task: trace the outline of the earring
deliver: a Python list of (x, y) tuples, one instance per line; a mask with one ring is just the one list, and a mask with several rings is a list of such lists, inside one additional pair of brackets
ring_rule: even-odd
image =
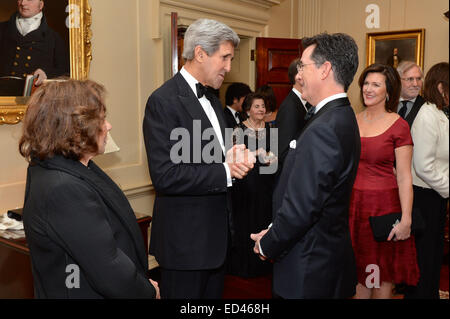
[(386, 100), (388, 103), (389, 100), (389, 96), (387, 94), (386, 96)]

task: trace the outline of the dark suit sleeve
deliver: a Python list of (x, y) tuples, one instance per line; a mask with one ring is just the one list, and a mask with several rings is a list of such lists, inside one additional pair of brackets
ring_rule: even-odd
[(117, 246), (115, 238), (107, 219), (108, 209), (98, 194), (89, 188), (85, 183), (64, 183), (50, 192), (47, 200), (48, 224), (48, 233), (53, 240), (61, 245), (76, 262), (94, 288), (98, 293), (107, 298), (154, 298), (156, 294), (155, 290), (147, 278), (141, 275), (133, 261)]
[[(181, 117), (186, 115), (181, 113), (180, 108), (183, 108), (174, 97), (165, 99), (157, 95), (153, 94), (147, 103), (143, 126), (143, 131), (148, 160), (148, 163), (152, 182), (157, 192), (164, 194), (177, 195), (202, 195), (215, 193), (226, 192), (227, 186), (226, 170), (223, 163), (193, 163), (192, 158), (192, 154), (195, 150), (191, 138), (192, 133), (186, 129), (180, 124), (182, 120)], [(187, 156), (187, 161), (178, 162), (174, 160), (174, 154), (175, 150), (181, 150), (183, 156)], [(186, 138), (182, 144), (177, 133), (184, 133)]]
[[(277, 115), (276, 121), (276, 125), (278, 129), (278, 154), (279, 162), (283, 163), (286, 156), (289, 150), (289, 144), (291, 140), (297, 139), (297, 135), (299, 130), (304, 127), (305, 122), (304, 117), (307, 112), (303, 110), (303, 106), (300, 101), (298, 105), (293, 102), (289, 95), (286, 100), (283, 102)], [(300, 105), (302, 108), (299, 110)]]
[(301, 240), (310, 229), (321, 217), (321, 212), (336, 183), (337, 175), (343, 163), (340, 143), (333, 129), (324, 123), (310, 128), (304, 133), (301, 139), (306, 142), (300, 144), (298, 139), (293, 162), (291, 173), (288, 179), (285, 194), (280, 208), (274, 214), (273, 225), (261, 241), (261, 246), (265, 255), (270, 258), (275, 258)]

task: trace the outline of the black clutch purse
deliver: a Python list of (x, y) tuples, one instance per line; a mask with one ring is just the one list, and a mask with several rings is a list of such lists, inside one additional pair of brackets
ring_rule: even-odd
[[(401, 221), (401, 213), (391, 213), (386, 215), (378, 216), (370, 216), (369, 221), (373, 234), (375, 241), (380, 242), (386, 241), (393, 227)], [(425, 228), (425, 224), (420, 212), (417, 208), (413, 208), (412, 213), (412, 218), (411, 233), (416, 235), (422, 233)]]

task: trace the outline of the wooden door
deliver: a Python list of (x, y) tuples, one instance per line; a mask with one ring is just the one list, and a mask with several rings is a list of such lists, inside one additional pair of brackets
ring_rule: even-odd
[(293, 60), (301, 56), (303, 49), (302, 51), (301, 39), (271, 38), (256, 38), (256, 89), (266, 84), (270, 85), (273, 89), (277, 100), (277, 109), (292, 88), (288, 78), (288, 67)]

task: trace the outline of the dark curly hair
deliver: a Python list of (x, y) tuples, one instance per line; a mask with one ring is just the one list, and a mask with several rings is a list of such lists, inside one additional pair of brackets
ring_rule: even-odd
[(85, 154), (96, 154), (98, 150), (97, 138), (102, 129), (106, 114), (104, 99), (105, 91), (104, 87), (91, 80), (80, 81), (65, 78), (45, 83), (34, 92), (29, 101), (27, 111), (23, 121), (23, 133), (19, 143), (19, 152), (29, 163), (35, 158), (42, 160), (59, 155), (79, 161)]
[(357, 70), (359, 61), (358, 54), (358, 48), (353, 38), (347, 34), (341, 33), (330, 34), (322, 33), (310, 38), (302, 38), (303, 50), (312, 45), (316, 45), (311, 55), (311, 58), (318, 67), (327, 61), (330, 61), (334, 73), (335, 81), (343, 86), (346, 93)]

